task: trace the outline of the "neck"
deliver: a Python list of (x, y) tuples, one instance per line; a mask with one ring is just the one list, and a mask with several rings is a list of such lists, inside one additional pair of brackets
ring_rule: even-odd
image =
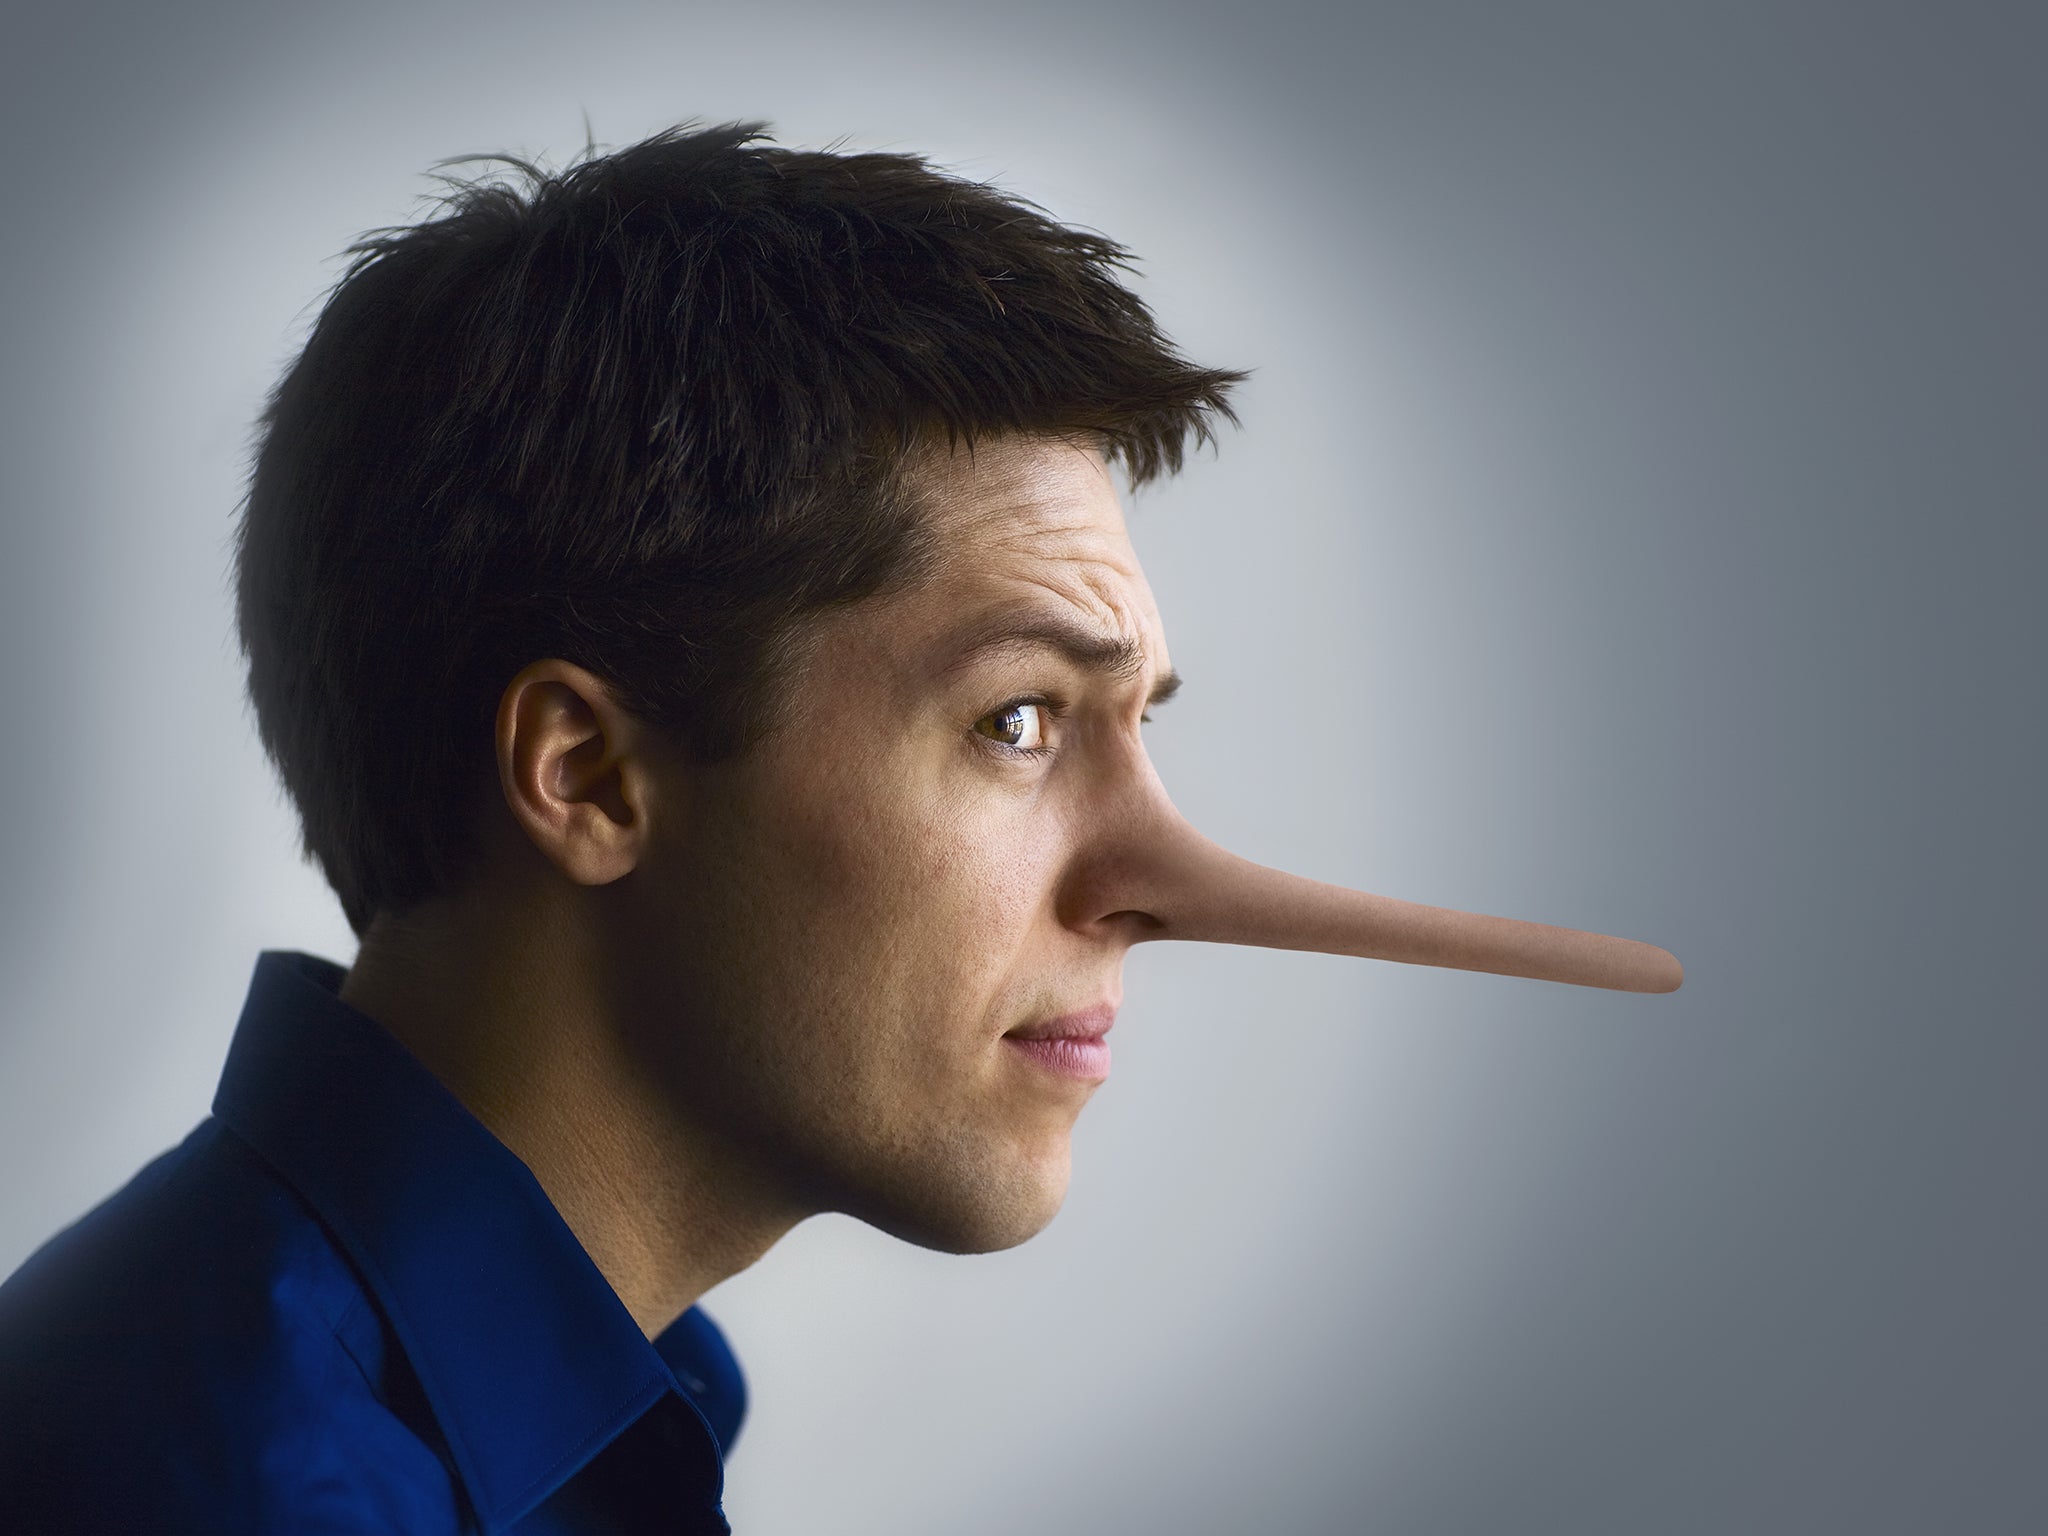
[(372, 922), (339, 996), (398, 1038), (528, 1168), (645, 1334), (658, 1335), (710, 1287), (751, 1265), (803, 1215), (777, 1199), (710, 1138), (679, 1122), (656, 1080), (625, 1050), (622, 1022), (609, 1016), (597, 978), (595, 946), (580, 942), (571, 914), (452, 899)]

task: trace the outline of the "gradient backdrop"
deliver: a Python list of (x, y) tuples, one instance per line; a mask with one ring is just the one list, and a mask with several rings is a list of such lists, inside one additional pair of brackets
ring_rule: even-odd
[(241, 703), (225, 569), (252, 418), (358, 231), (415, 216), (436, 158), (498, 148), (562, 155), (690, 118), (768, 117), (786, 142), (916, 149), (1130, 243), (1167, 325), (1200, 360), (1253, 367), (1243, 430), (1132, 514), (1188, 688), (1152, 736), (1165, 781), (1198, 825), (1261, 861), (1405, 897), (1652, 938), (1688, 964), (1682, 993), (1646, 999), (1310, 956), (1156, 946), (1133, 956), (1115, 1078), (1084, 1116), (1069, 1206), (1039, 1241), (986, 1259), (934, 1257), (837, 1218), (816, 1221), (710, 1298), (749, 1365), (757, 1406), (731, 1470), (729, 1509), (747, 1536), (805, 1533), (2015, 1533), (2048, 1530), (2042, 729), (2048, 415), (2048, 24), (2039, 8), (1947, 4), (855, 5), (135, 3), (16, 7), (9, 23), (0, 356), (0, 714), (9, 740), (0, 881), (0, 1271), (202, 1116), (256, 949), (291, 945), (349, 958), (346, 925), (296, 845)]

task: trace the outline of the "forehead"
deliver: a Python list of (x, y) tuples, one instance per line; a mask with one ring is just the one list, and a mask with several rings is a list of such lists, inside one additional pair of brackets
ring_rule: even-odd
[(1005, 437), (947, 451), (929, 450), (907, 466), (907, 482), (929, 539), (929, 575), (905, 596), (933, 623), (986, 620), (1014, 607), (1057, 610), (1110, 636), (1143, 644), (1155, 669), (1165, 670), (1166, 658), (1156, 608), (1128, 534), (1111, 473), (1099, 451), (1054, 439)]

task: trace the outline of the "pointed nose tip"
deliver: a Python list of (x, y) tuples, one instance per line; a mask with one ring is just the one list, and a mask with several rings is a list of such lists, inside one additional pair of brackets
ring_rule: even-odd
[(1684, 980), (1684, 970), (1682, 964), (1669, 952), (1654, 946), (1644, 945), (1656, 959), (1649, 976), (1650, 983), (1639, 990), (1652, 993), (1668, 993), (1680, 989)]
[(1658, 946), (1618, 937), (1430, 906), (1333, 886), (1251, 863), (1218, 847), (1183, 822), (1163, 832), (1148, 911), (1157, 921), (1152, 937), (1331, 953), (1643, 993), (1674, 992), (1683, 982), (1683, 968), (1674, 956)]

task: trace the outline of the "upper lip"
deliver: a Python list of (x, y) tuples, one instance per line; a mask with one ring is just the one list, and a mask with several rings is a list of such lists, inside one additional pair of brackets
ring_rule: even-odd
[(1114, 1003), (1100, 1003), (1074, 1012), (1017, 1026), (1006, 1033), (1008, 1037), (1029, 1040), (1043, 1040), (1099, 1037), (1106, 1034), (1113, 1025), (1117, 1009)]

